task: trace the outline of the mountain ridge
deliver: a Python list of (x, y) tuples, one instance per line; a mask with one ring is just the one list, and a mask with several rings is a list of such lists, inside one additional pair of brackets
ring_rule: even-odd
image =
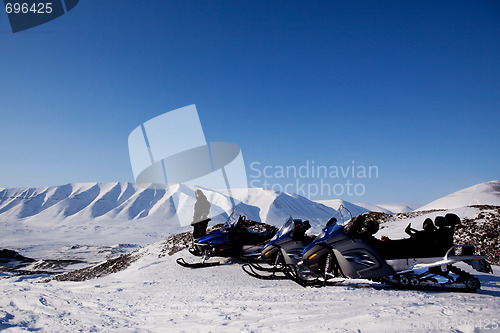
[[(115, 244), (120, 243), (125, 239), (130, 243), (147, 244), (169, 234), (190, 230), (195, 200), (194, 187), (183, 185), (168, 187), (164, 185), (146, 186), (122, 182), (111, 183), (74, 183), (56, 186), (33, 188), (12, 188), (0, 190), (0, 225), (5, 231), (0, 237), (0, 242), (4, 245), (23, 247), (43, 238), (45, 244), (53, 242), (67, 242), (73, 244), (94, 242), (100, 246), (99, 239)], [(237, 204), (234, 215), (246, 215), (248, 219), (265, 222), (279, 227), (291, 214), (296, 218), (309, 219), (314, 228), (320, 228), (335, 213), (333, 209), (297, 195), (255, 188), (249, 189), (232, 189), (230, 199), (229, 192), (204, 190), (211, 204), (211, 224), (222, 223), (226, 221), (232, 210), (231, 200), (235, 200)], [(188, 221), (187, 225), (179, 222), (181, 218)]]

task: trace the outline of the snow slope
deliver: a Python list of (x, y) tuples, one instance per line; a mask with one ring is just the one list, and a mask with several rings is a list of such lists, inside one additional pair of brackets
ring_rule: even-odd
[(481, 183), (462, 190), (460, 190), (451, 194), (436, 200), (428, 204), (417, 209), (417, 211), (436, 209), (448, 209), (476, 205), (487, 205), (500, 206), (500, 181), (489, 181), (491, 182)]
[[(390, 211), (395, 214), (400, 213), (404, 213), (414, 211), (412, 210), (414, 209), (409, 206), (404, 204), (391, 203), (387, 204), (379, 204), (376, 206)], [(377, 210), (372, 210), (375, 211), (379, 211)], [(360, 205), (359, 203), (356, 205)]]

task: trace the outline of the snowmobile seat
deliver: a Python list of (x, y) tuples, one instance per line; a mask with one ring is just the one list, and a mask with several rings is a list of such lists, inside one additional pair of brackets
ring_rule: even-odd
[(423, 230), (427, 232), (431, 232), (435, 231), (436, 228), (433, 222), (430, 218), (427, 218), (423, 223)]
[(365, 233), (369, 235), (373, 235), (377, 233), (380, 228), (380, 225), (378, 221), (370, 220), (368, 221), (366, 221), (365, 226), (366, 230)]
[(458, 224), (460, 224), (460, 218), (455, 214), (449, 213), (444, 216), (437, 216), (435, 219), (435, 223), (436, 227), (441, 228), (446, 227), (453, 228)]
[[(459, 217), (454, 214), (447, 214), (445, 217), (441, 216), (436, 217), (435, 222), (428, 218), (423, 223), (423, 230), (419, 230), (411, 229), (411, 235), (409, 238), (381, 241), (372, 236), (379, 230), (378, 221), (367, 220), (365, 215), (361, 215), (353, 218), (346, 227), (347, 235), (351, 238), (359, 238), (363, 239), (379, 253), (383, 258), (388, 259), (422, 258), (437, 257), (443, 257), (453, 245), (454, 226), (460, 223)], [(435, 224), (438, 228), (436, 230)]]
[(367, 218), (363, 215), (358, 215), (350, 220), (348, 224), (345, 227), (346, 232), (347, 230), (347, 235), (351, 238), (357, 238), (359, 235), (361, 229), (366, 219)]
[(256, 245), (267, 242), (268, 241), (274, 236), (275, 232), (257, 232), (250, 230), (249, 229), (245, 227), (241, 227), (239, 236), (241, 241), (244, 245)]
[(461, 223), (461, 221), (459, 217), (455, 214), (449, 213), (445, 215), (445, 218), (447, 225), (454, 227), (459, 224)]
[(400, 259), (412, 257), (415, 257), (416, 242), (411, 238), (392, 240), (381, 241), (372, 236), (365, 239), (368, 243), (371, 246), (385, 259)]
[[(388, 259), (423, 258), (436, 257), (443, 257), (449, 249), (453, 246), (453, 235), (454, 229), (449, 226), (454, 225), (452, 222), (446, 221), (445, 217), (436, 217), (436, 224), (442, 227), (436, 229), (431, 219), (426, 219), (423, 226), (424, 230), (414, 230), (409, 238), (382, 241), (373, 237), (369, 238), (365, 238), (371, 246), (377, 250), (383, 258)], [(450, 216), (448, 220), (452, 221), (456, 221), (455, 217)]]
[(368, 238), (375, 234), (379, 230), (380, 226), (378, 221), (372, 220), (367, 220), (365, 215), (358, 215), (351, 220), (346, 227), (347, 235), (351, 238)]
[(434, 220), (434, 223), (437, 228), (439, 228), (445, 225), (445, 220), (443, 216), (436, 216)]
[(435, 218), (435, 223), (438, 228), (435, 232), (435, 246), (439, 252), (446, 251), (453, 246), (453, 237), (454, 233), (455, 225), (460, 224), (460, 219), (457, 215), (449, 213), (445, 217), (439, 216)]
[(308, 245), (314, 241), (316, 237), (316, 235), (308, 236), (310, 235), (304, 235), (303, 239), (302, 237), (302, 241), (306, 246)]
[(305, 235), (306, 231), (311, 227), (309, 222), (308, 220), (304, 221), (298, 220), (294, 220), (295, 226), (295, 228), (292, 235), (291, 236), (294, 241), (299, 241), (303, 240), (306, 236)]

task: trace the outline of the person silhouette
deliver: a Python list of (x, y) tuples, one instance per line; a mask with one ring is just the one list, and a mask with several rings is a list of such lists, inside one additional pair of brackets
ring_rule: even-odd
[(197, 200), (194, 206), (194, 211), (193, 220), (191, 224), (194, 228), (193, 233), (193, 238), (196, 239), (206, 235), (206, 231), (209, 220), (208, 215), (210, 211), (211, 204), (210, 203), (204, 194), (199, 188), (195, 192), (196, 198)]

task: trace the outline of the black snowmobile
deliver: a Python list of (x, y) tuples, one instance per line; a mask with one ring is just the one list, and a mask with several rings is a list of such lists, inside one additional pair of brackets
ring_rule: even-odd
[(473, 292), (481, 288), (478, 278), (452, 265), (459, 262), (465, 262), (479, 272), (492, 273), (491, 267), (485, 256), (476, 254), (473, 245), (453, 245), (453, 234), (455, 225), (461, 222), (459, 217), (453, 214), (448, 214), (444, 217), (437, 217), (434, 222), (436, 227), (421, 231), (413, 231), (411, 238), (395, 240), (379, 240), (373, 236), (379, 229), (378, 221), (368, 220), (364, 214), (350, 220), (345, 226), (331, 220), (316, 239), (303, 250), (303, 264), (312, 272), (322, 277), (325, 281), (345, 278), (368, 279), (398, 287), (411, 288), (440, 289), (445, 290), (456, 289)]
[(249, 263), (242, 266), (242, 269), (251, 276), (261, 279), (294, 279), (295, 275), (302, 274), (308, 275), (309, 271), (302, 266), (302, 254), (305, 247), (313, 241), (314, 237), (305, 234), (310, 227), (309, 221), (304, 221), (290, 217), (278, 231), (274, 237), (262, 248), (261, 255), (262, 260), (270, 266), (266, 267), (256, 263)]
[(177, 258), (177, 263), (182, 266), (192, 268), (206, 267), (218, 265), (221, 262), (206, 262), (212, 257), (234, 257), (244, 259), (248, 261), (259, 257), (263, 244), (267, 243), (276, 233), (276, 228), (273, 227), (263, 232), (258, 232), (248, 229), (250, 224), (257, 224), (257, 222), (246, 220), (246, 216), (240, 216), (236, 222), (231, 223), (232, 213), (225, 225), (220, 229), (212, 232), (195, 240), (189, 251), (193, 255), (201, 257), (202, 261), (198, 263), (188, 263), (182, 258)]

